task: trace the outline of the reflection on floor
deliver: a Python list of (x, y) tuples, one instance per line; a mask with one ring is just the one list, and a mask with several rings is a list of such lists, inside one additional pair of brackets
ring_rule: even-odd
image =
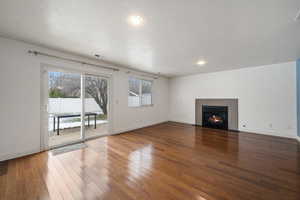
[(300, 145), (296, 140), (242, 132), (235, 132), (205, 128), (189, 125), (169, 122), (112, 136), (103, 137), (85, 142), (89, 147), (55, 155), (48, 151), (8, 161), (0, 166), (3, 175), (0, 175), (0, 200), (97, 200), (234, 200), (300, 200)]
[[(71, 128), (60, 130), (60, 135), (56, 135), (56, 132), (52, 134), (49, 138), (49, 145), (50, 147), (55, 146), (80, 139), (80, 127), (75, 127), (77, 128)], [(108, 133), (108, 123), (103, 123), (105, 124), (98, 124), (96, 129), (94, 129), (94, 126), (86, 127), (85, 129), (86, 137), (89, 138), (98, 136), (107, 135)]]

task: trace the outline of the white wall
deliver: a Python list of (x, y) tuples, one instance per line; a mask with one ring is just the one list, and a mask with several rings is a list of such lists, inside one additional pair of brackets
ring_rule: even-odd
[[(115, 132), (122, 132), (125, 130), (129, 130), (140, 127), (158, 123), (164, 121), (168, 121), (168, 79), (162, 79), (162, 78), (154, 80), (152, 87), (153, 101), (154, 107), (150, 106), (140, 107), (128, 107), (128, 75), (124, 76), (123, 74), (119, 73), (116, 77), (117, 81), (115, 87), (119, 97), (114, 107), (115, 112), (114, 116), (114, 123), (116, 124), (115, 128)], [(125, 87), (127, 89), (121, 89)]]
[(265, 134), (296, 138), (296, 126), (296, 62), (290, 62), (288, 63), (278, 64), (227, 71), (212, 73), (194, 75), (175, 78), (171, 79), (169, 84), (170, 94), (169, 115), (169, 120), (194, 124), (195, 122), (195, 98), (239, 98), (239, 130)]
[[(85, 69), (90, 72), (112, 74), (113, 90), (113, 133), (117, 133), (170, 120), (195, 124), (195, 98), (239, 98), (239, 129), (245, 131), (289, 137), (296, 137), (296, 62), (213, 73), (196, 75), (174, 78), (170, 80), (162, 78), (155, 80), (153, 84), (153, 100), (154, 106), (138, 108), (128, 107), (128, 74), (123, 71), (117, 72), (106, 71), (100, 68), (85, 66), (44, 57), (30, 55), (26, 52), (31, 49), (62, 56), (94, 62), (79, 57), (0, 37), (0, 160), (6, 159), (39, 151), (40, 147), (40, 103), (41, 99), (40, 88), (40, 70), (41, 64), (47, 64), (55, 66), (76, 69)], [(241, 126), (246, 123), (246, 127)]]
[(163, 77), (153, 81), (153, 96), (154, 106), (139, 108), (129, 108), (127, 104), (128, 100), (128, 74), (123, 71), (117, 72), (113, 72), (94, 67), (90, 67), (45, 57), (31, 55), (26, 52), (30, 49), (41, 51), (57, 55), (94, 62), (93, 61), (51, 50), (0, 37), (0, 133), (0, 160), (11, 158), (39, 151), (40, 147), (40, 105), (41, 101), (40, 82), (41, 84), (40, 72), (41, 64), (46, 64), (60, 67), (76, 69), (85, 69), (91, 72), (108, 74), (112, 75), (113, 98), (113, 132), (116, 133), (166, 121), (168, 120), (168, 80)]

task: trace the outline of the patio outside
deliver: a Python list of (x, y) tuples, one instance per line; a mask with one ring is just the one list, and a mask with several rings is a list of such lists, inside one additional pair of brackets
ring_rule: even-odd
[[(80, 74), (57, 72), (48, 72), (49, 80), (48, 119), (49, 147), (67, 143), (81, 139), (81, 114), (82, 110), (81, 91), (81, 82), (82, 78)], [(89, 138), (108, 134), (107, 107), (108, 102), (107, 89), (107, 80), (100, 77), (88, 75), (83, 77), (83, 81), (85, 81), (84, 107), (85, 113), (84, 121), (85, 129), (85, 138)]]
[[(81, 98), (49, 98), (49, 117), (48, 122), (49, 142), (49, 146), (54, 146), (62, 144), (80, 139), (80, 134), (81, 121), (80, 117), (81, 109)], [(86, 138), (89, 138), (108, 134), (107, 115), (105, 115), (101, 109), (97, 104), (93, 98), (85, 98), (85, 105), (86, 113), (93, 113), (94, 115), (89, 117), (85, 116), (84, 120), (85, 126), (85, 130)], [(61, 118), (58, 126), (57, 116), (75, 116), (73, 115), (78, 115), (74, 117)], [(59, 133), (57, 132), (59, 127)], [(94, 125), (96, 121), (96, 126)]]

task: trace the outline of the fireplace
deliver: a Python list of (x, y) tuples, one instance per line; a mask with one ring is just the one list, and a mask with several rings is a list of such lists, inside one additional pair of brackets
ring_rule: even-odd
[(202, 126), (205, 127), (220, 129), (224, 129), (227, 130), (228, 128), (228, 107), (226, 106), (214, 106), (202, 105)]

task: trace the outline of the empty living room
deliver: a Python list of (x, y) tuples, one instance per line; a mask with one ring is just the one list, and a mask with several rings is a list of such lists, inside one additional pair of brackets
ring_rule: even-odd
[(84, 1), (56, 0), (0, 0), (0, 200), (300, 200), (300, 0), (162, 0), (88, 0)]

